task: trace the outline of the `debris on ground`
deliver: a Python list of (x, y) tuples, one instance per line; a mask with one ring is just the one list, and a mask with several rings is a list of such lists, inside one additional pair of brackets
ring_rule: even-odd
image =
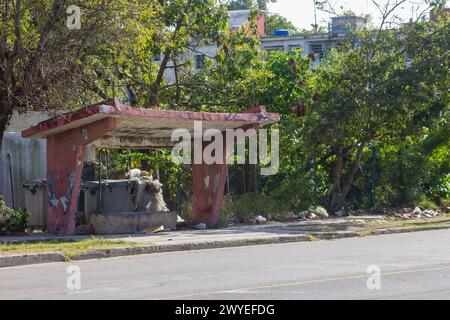
[[(285, 217), (284, 219), (287, 220), (292, 220), (290, 221), (294, 220), (294, 221), (298, 219), (297, 215), (293, 212), (288, 212)], [(270, 220), (269, 218), (268, 220)]]
[(309, 209), (309, 211), (318, 217), (318, 218), (322, 219), (326, 219), (330, 216), (329, 215), (326, 209), (320, 206), (316, 206)]
[(385, 210), (384, 214), (389, 218), (393, 220), (412, 220), (437, 217), (441, 214), (434, 210), (421, 208), (417, 205), (414, 209), (410, 208), (399, 208), (383, 209)]
[(260, 215), (259, 215), (255, 217), (255, 223), (260, 224), (266, 223), (267, 221), (268, 220), (264, 217)]
[(142, 231), (145, 231), (143, 232), (148, 234), (151, 233), (158, 233), (166, 231), (170, 231), (170, 229), (167, 229), (162, 225), (158, 227), (150, 227), (146, 228)]
[(299, 213), (295, 214), (297, 218), (298, 219), (302, 220), (306, 219), (306, 217), (309, 213), (309, 212), (305, 210), (306, 211), (303, 211)]
[(329, 217), (328, 213), (325, 208), (318, 206), (317, 207), (313, 207), (308, 210), (307, 210), (294, 214), (295, 217), (300, 220), (311, 220), (322, 219), (326, 219)]
[(338, 217), (343, 217), (347, 215), (343, 207), (342, 209), (335, 212), (334, 215)]
[(362, 210), (356, 210), (351, 212), (351, 216), (364, 216), (381, 215), (392, 220), (413, 220), (438, 217), (442, 214), (439, 211), (425, 208), (419, 206), (415, 206), (414, 209), (409, 207), (391, 208), (376, 209)]
[(306, 219), (308, 219), (313, 220), (318, 218), (317, 215), (312, 212), (308, 211), (307, 210)]
[(416, 206), (412, 213), (413, 215), (417, 216), (421, 216), (422, 214), (422, 210), (418, 207)]
[(430, 218), (435, 217), (439, 215), (439, 213), (433, 210), (426, 210), (422, 213), (424, 217)]
[(194, 226), (194, 228), (198, 230), (206, 230), (207, 228), (206, 224), (204, 223), (200, 223)]

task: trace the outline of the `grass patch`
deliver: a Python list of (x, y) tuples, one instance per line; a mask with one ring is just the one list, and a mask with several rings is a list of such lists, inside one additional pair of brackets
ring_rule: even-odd
[(373, 235), (373, 231), (369, 230), (365, 231), (362, 231), (357, 233), (358, 237), (367, 237)]
[(93, 238), (77, 241), (48, 241), (24, 243), (0, 244), (0, 253), (30, 254), (37, 253), (62, 253), (66, 260), (71, 260), (74, 256), (94, 250), (108, 249), (126, 247), (137, 247), (145, 244), (114, 240), (108, 240), (100, 238)]
[(317, 236), (313, 235), (308, 235), (306, 237), (308, 242), (309, 241), (314, 241), (318, 240)]

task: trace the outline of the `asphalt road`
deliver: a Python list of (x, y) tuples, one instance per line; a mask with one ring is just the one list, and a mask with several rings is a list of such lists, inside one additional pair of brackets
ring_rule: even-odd
[[(254, 246), (246, 247), (166, 253), (96, 260), (78, 261), (74, 263), (56, 263), (6, 268), (0, 269), (0, 299), (450, 299), (450, 231), (445, 230), (336, 240)], [(81, 289), (67, 289), (67, 267), (75, 264), (80, 267), (81, 275)], [(369, 266), (375, 271), (379, 268), (381, 276), (366, 273)], [(372, 289), (367, 287), (368, 279)]]

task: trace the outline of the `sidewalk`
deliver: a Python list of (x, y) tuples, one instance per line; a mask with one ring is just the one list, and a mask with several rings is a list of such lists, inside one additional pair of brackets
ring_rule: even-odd
[[(127, 242), (131, 245), (118, 248), (92, 250), (78, 254), (70, 259), (77, 260), (123, 256), (127, 255), (218, 248), (306, 241), (326, 239), (334, 239), (382, 234), (445, 229), (450, 229), (450, 218), (442, 218), (438, 222), (425, 220), (409, 225), (397, 225), (386, 227), (386, 223), (382, 216), (358, 216), (324, 220), (302, 221), (287, 223), (271, 223), (260, 225), (242, 225), (221, 229), (214, 229), (201, 231), (195, 230), (188, 230), (164, 232), (152, 234), (138, 234), (98, 236), (103, 239)], [(14, 254), (2, 252), (0, 246), (0, 267), (37, 263), (61, 261), (67, 260), (63, 254), (59, 253)], [(36, 234), (22, 237), (0, 237), (0, 244), (49, 241), (59, 241), (64, 242), (91, 239), (91, 236), (57, 236), (45, 234)]]
[[(383, 216), (367, 216), (365, 217), (348, 217), (336, 219), (307, 221), (286, 223), (270, 223), (259, 225), (239, 225), (221, 229), (195, 230), (187, 230), (163, 232), (150, 234), (144, 233), (126, 234), (97, 236), (103, 238), (138, 243), (152, 243), (156, 245), (188, 243), (195, 243), (207, 241), (242, 239), (255, 238), (260, 239), (283, 235), (285, 236), (303, 234), (308, 234), (325, 233), (319, 231), (320, 226), (336, 226), (347, 224), (350, 221), (360, 220), (363, 221), (373, 221), (383, 219)], [(32, 235), (22, 236), (0, 236), (0, 243), (17, 243), (47, 241), (77, 241), (92, 238), (88, 235), (60, 236), (43, 233), (37, 233)], [(302, 230), (301, 227), (310, 228), (314, 230)], [(292, 229), (297, 226), (301, 229)], [(340, 230), (341, 233), (345, 233), (345, 230)]]

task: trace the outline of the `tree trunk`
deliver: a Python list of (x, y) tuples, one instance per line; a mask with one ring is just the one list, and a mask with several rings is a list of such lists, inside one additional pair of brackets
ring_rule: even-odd
[(339, 207), (343, 201), (341, 191), (341, 179), (344, 161), (344, 157), (343, 148), (339, 147), (335, 152), (336, 158), (333, 168), (333, 190), (330, 201), (329, 207), (329, 211), (333, 213), (337, 210), (335, 209)]
[[(172, 57), (172, 50), (170, 47), (165, 50), (163, 59), (161, 62), (159, 70), (157, 76), (156, 80), (152, 84), (150, 90), (151, 95), (149, 99), (149, 106), (155, 106), (159, 104), (159, 98), (158, 100), (159, 92), (159, 88), (164, 76), (165, 71), (168, 63)], [(172, 38), (171, 42), (178, 37), (178, 33), (182, 27), (184, 16), (182, 13), (176, 24), (176, 26), (171, 38)]]
[(355, 176), (360, 166), (360, 162), (363, 155), (364, 148), (367, 146), (367, 141), (363, 141), (358, 148), (356, 156), (354, 161), (353, 162), (351, 167), (346, 181), (343, 186), (342, 193), (345, 199), (349, 192), (355, 178)]
[(342, 185), (342, 173), (344, 160), (344, 154), (343, 149), (338, 149), (336, 153), (337, 158), (335, 164), (333, 182), (334, 180), (334, 187), (330, 202), (329, 209), (331, 213), (337, 212), (343, 208), (345, 203), (345, 200), (350, 190), (356, 175), (363, 153), (364, 149), (368, 143), (369, 139), (364, 139), (360, 144), (357, 151), (355, 158), (352, 163), (350, 168), (346, 180)]
[(180, 107), (181, 95), (179, 83), (178, 68), (178, 63), (175, 61), (173, 61), (174, 65), (174, 71), (176, 87), (175, 103), (176, 107)]
[(401, 145), (397, 153), (398, 167), (398, 178), (399, 194), (397, 206), (400, 206), (407, 202), (406, 200), (407, 198), (405, 184), (405, 178), (404, 171), (405, 171), (403, 159), (403, 148)]
[(170, 52), (166, 51), (163, 59), (160, 66), (156, 80), (152, 83), (150, 90), (151, 95), (149, 100), (149, 104), (151, 107), (159, 104), (159, 98), (158, 100), (159, 92), (159, 88), (164, 76), (164, 73), (167, 67), (170, 57)]
[(6, 130), (7, 125), (9, 120), (9, 115), (4, 115), (2, 112), (0, 115), (0, 152), (2, 149), (2, 145), (4, 133)]
[[(12, 107), (10, 103), (9, 104), (8, 94), (6, 89), (6, 85), (5, 86), (1, 91), (0, 89), (0, 150), (1, 152), (2, 148), (3, 137), (10, 118), (12, 114)], [(6, 82), (2, 81), (3, 82), (6, 84)]]

